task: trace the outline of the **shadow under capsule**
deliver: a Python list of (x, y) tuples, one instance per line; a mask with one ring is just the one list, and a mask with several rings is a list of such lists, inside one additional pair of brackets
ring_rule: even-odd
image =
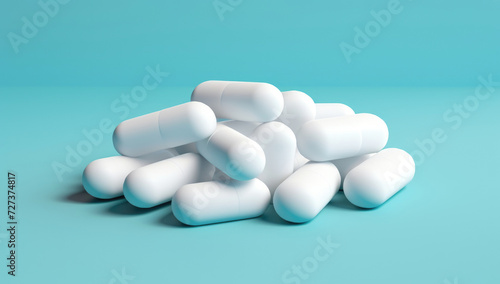
[(261, 215), (258, 219), (268, 223), (277, 224), (275, 225), (293, 226), (302, 225), (308, 223), (295, 223), (289, 222), (281, 218), (276, 212), (273, 206), (274, 205), (269, 205), (269, 206), (262, 216)]
[(159, 220), (158, 223), (161, 225), (165, 226), (183, 228), (193, 228), (193, 226), (189, 226), (182, 223), (176, 219), (170, 207), (167, 214), (162, 216)]
[(117, 215), (128, 216), (132, 216), (141, 215), (156, 211), (161, 209), (165, 207), (168, 203), (149, 208), (139, 208), (132, 205), (125, 199), (123, 199), (123, 201), (113, 205), (108, 208), (107, 208), (106, 212), (112, 214)]
[(349, 210), (360, 211), (358, 210), (362, 209), (352, 204), (346, 197), (343, 191), (339, 190), (339, 192), (337, 192), (329, 203), (328, 205), (331, 206), (338, 208)]
[(102, 199), (96, 198), (91, 195), (87, 193), (82, 184), (78, 184), (72, 187), (75, 190), (69, 194), (64, 195), (62, 198), (63, 201), (78, 203), (89, 203), (87, 204), (96, 203), (107, 203), (109, 202), (118, 200), (123, 198), (123, 196), (118, 197), (110, 199)]
[(379, 207), (371, 208), (364, 208), (353, 205), (347, 198), (344, 193), (344, 191), (338, 191), (340, 192), (336, 193), (332, 200), (329, 202), (328, 206), (333, 206), (331, 207), (339, 208), (344, 210), (361, 211), (366, 211), (375, 210)]
[(160, 218), (158, 222), (160, 224), (164, 226), (183, 228), (200, 228), (204, 227), (223, 226), (226, 224), (237, 223), (237, 222), (246, 221), (257, 220), (261, 219), (259, 217), (255, 218), (242, 219), (236, 220), (232, 220), (228, 221), (211, 223), (199, 225), (195, 226), (187, 225), (179, 221), (174, 215), (171, 209), (170, 209), (168, 213)]

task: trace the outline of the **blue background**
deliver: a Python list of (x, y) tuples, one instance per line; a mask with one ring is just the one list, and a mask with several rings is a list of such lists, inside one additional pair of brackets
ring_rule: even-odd
[[(284, 273), (313, 256), (319, 239), (330, 239), (340, 245), (300, 283), (499, 283), (500, 239), (498, 202), (500, 195), (498, 184), (500, 86), (496, 82), (489, 99), (473, 100), (480, 76), (500, 83), (498, 1), (401, 1), (402, 11), (348, 63), (339, 48), (341, 42), (352, 44), (356, 27), (363, 28), (372, 18), (369, 11), (385, 9), (390, 1), (244, 1), (219, 17), (211, 1), (149, 1), (125, 3), (121, 1), (73, 1), (60, 6), (57, 14), (16, 52), (7, 37), (12, 32), (21, 35), (22, 17), (32, 18), (41, 9), (37, 1), (4, 1), (0, 8), (0, 51), (1, 175), (13, 170), (18, 176), (18, 276), (12, 278), (6, 274), (6, 177), (0, 196), (0, 283), (7, 283), (282, 283)], [(169, 204), (149, 210), (134, 209), (122, 199), (99, 201), (87, 196), (81, 185), (81, 172), (90, 161), (115, 154), (110, 133), (103, 133), (103, 139), (59, 180), (52, 167), (55, 162), (64, 163), (69, 148), (74, 149), (86, 139), (83, 132), (98, 128), (101, 120), (108, 119), (115, 125), (123, 120), (188, 101), (193, 87), (208, 79), (263, 81), (274, 84), (282, 90), (298, 89), (307, 93), (317, 102), (339, 102), (347, 104), (357, 111), (377, 114), (387, 122), (390, 130), (389, 147), (403, 148), (418, 158), (417, 173), (412, 183), (387, 203), (375, 210), (361, 210), (351, 206), (341, 193), (314, 221), (301, 225), (291, 225), (281, 221), (271, 207), (262, 218), (194, 228), (184, 227), (173, 218)], [(159, 85), (121, 113), (112, 104), (141, 83), (148, 66), (170, 73)], [(447, 136), (426, 153), (419, 145), (429, 140), (438, 128)], [(124, 271), (135, 278), (121, 282), (117, 275)], [(459, 115), (455, 106), (466, 104), (465, 114)]]

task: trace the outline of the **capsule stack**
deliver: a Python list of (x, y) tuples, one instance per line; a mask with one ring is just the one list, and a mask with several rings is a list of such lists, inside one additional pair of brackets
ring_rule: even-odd
[(411, 156), (403, 150), (392, 148), (385, 149), (389, 136), (387, 125), (380, 117), (366, 113), (356, 114), (349, 106), (337, 103), (315, 103), (311, 97), (300, 91), (281, 91), (271, 84), (263, 83), (220, 81), (206, 81), (197, 86), (192, 93), (190, 102), (124, 121), (117, 126), (113, 134), (113, 144), (120, 155), (92, 161), (84, 170), (82, 182), (87, 192), (96, 198), (109, 199), (124, 195), (129, 204), (142, 208), (149, 208), (171, 201), (173, 215), (182, 223), (194, 226), (259, 217), (272, 204), (277, 214), (283, 219), (293, 223), (308, 222), (318, 215), (338, 191), (343, 189), (346, 198), (353, 204), (362, 208), (374, 208), (381, 205), (409, 183), (415, 174), (415, 164)]

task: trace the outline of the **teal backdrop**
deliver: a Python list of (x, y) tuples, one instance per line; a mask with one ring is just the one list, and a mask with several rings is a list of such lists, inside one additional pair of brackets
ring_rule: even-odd
[[(500, 108), (499, 1), (385, 1), (247, 1), (243, 0), (197, 1), (3, 1), (0, 5), (0, 99), (0, 176), (0, 283), (324, 283), (445, 284), (500, 283), (500, 225), (498, 173)], [(279, 219), (271, 206), (261, 218), (193, 228), (184, 226), (174, 219), (169, 204), (146, 210), (135, 209), (120, 198), (108, 201), (95, 200), (83, 191), (80, 174), (90, 161), (117, 154), (112, 145), (111, 132), (120, 121), (189, 101), (194, 86), (209, 79), (270, 82), (282, 90), (303, 90), (317, 102), (340, 102), (351, 106), (357, 113), (370, 112), (386, 120), (390, 131), (389, 147), (399, 147), (411, 153), (417, 163), (416, 176), (409, 185), (380, 208), (366, 211), (353, 207), (340, 192), (314, 221), (294, 226)], [(16, 277), (8, 275), (9, 239), (7, 207), (8, 172), (16, 173)]]

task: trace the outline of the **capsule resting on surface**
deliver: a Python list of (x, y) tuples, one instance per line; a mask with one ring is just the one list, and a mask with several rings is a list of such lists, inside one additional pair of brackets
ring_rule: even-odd
[(301, 223), (310, 221), (329, 203), (339, 188), (340, 184), (340, 175), (336, 167), (330, 162), (317, 163), (313, 162), (309, 162), (296, 171), (282, 183), (278, 187), (275, 192), (273, 198), (273, 205), (278, 215), (285, 220), (295, 223)]
[(182, 155), (150, 164), (132, 171), (127, 177), (123, 186), (125, 198), (134, 206), (142, 208), (149, 208), (170, 201), (177, 190), (184, 185), (209, 180), (213, 177), (214, 167), (198, 154), (192, 153), (187, 153)]
[(187, 225), (196, 226), (258, 217), (264, 213), (270, 203), (271, 197), (269, 190), (265, 184), (258, 179), (253, 179), (248, 181), (242, 181), (232, 180), (225, 182), (214, 181), (190, 184), (181, 187), (174, 196), (172, 200), (172, 211), (175, 217), (181, 222)]
[(135, 158), (122, 156), (114, 156), (95, 160), (88, 164), (83, 173), (82, 180), (83, 187), (89, 194), (97, 198), (104, 199), (109, 199), (121, 196), (123, 195), (123, 184), (128, 174), (138, 168), (158, 161), (176, 156), (177, 152), (173, 149), (166, 150), (163, 150), (143, 156)]
[(344, 192), (347, 199), (353, 204), (359, 207), (368, 208), (378, 207), (385, 202), (409, 183), (413, 179), (415, 172), (415, 164), (413, 158), (406, 152), (400, 149), (393, 148), (385, 149), (374, 155), (350, 171), (347, 175), (344, 181)]

